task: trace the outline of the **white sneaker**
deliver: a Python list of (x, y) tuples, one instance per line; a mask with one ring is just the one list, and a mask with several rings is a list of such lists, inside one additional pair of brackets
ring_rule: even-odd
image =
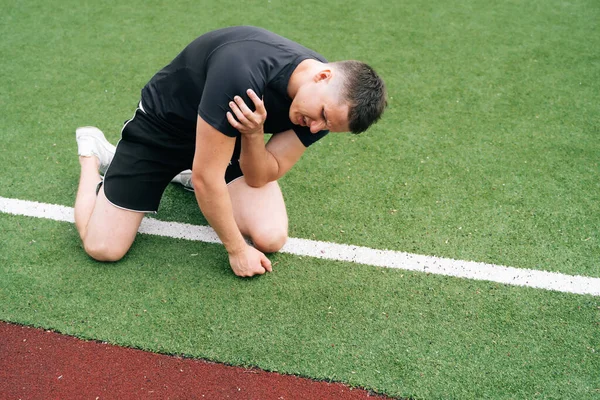
[(105, 173), (113, 158), (116, 150), (116, 147), (107, 141), (103, 133), (96, 127), (87, 126), (85, 127), (76, 128), (76, 138), (78, 146), (78, 156), (96, 156), (100, 161), (99, 171), (102, 175)]
[(194, 191), (194, 190), (191, 179), (192, 175), (192, 171), (189, 169), (183, 171), (173, 178), (171, 182), (181, 184), (185, 189), (190, 191)]

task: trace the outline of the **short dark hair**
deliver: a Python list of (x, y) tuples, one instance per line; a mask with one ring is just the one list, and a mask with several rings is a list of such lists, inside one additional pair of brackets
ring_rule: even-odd
[(343, 80), (341, 93), (342, 99), (349, 102), (350, 106), (348, 116), (350, 132), (357, 134), (366, 131), (372, 124), (379, 120), (384, 110), (387, 106), (387, 95), (384, 82), (372, 68), (363, 62), (352, 60), (340, 61), (332, 63), (342, 74)]

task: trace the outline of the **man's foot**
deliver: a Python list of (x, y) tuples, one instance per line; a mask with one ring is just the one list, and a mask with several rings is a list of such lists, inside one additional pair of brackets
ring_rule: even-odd
[(78, 146), (78, 156), (88, 157), (95, 156), (99, 159), (99, 172), (104, 175), (113, 158), (116, 148), (116, 147), (108, 142), (102, 132), (96, 127), (87, 126), (85, 127), (76, 128), (76, 138)]
[(171, 182), (182, 184), (185, 189), (190, 191), (194, 191), (194, 190), (191, 179), (192, 175), (192, 171), (188, 169), (183, 171), (173, 178)]

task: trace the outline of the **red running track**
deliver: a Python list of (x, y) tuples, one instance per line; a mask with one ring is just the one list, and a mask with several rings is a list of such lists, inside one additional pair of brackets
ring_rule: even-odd
[(85, 341), (48, 331), (0, 322), (0, 399), (192, 399), (259, 399), (264, 400), (315, 399), (386, 399), (362, 389), (352, 389), (342, 384), (317, 381), (253, 369), (247, 369), (203, 361), (163, 355), (91, 341)]

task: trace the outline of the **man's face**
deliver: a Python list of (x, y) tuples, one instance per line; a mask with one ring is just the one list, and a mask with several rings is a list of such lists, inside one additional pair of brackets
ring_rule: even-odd
[(325, 73), (321, 77), (317, 77), (312, 81), (307, 83), (300, 87), (294, 98), (290, 107), (289, 116), (291, 122), (297, 125), (309, 127), (311, 133), (316, 133), (322, 130), (326, 129), (332, 132), (349, 132), (348, 114), (349, 108), (348, 104), (340, 103), (339, 98), (339, 85), (334, 81), (335, 77), (328, 77)]

